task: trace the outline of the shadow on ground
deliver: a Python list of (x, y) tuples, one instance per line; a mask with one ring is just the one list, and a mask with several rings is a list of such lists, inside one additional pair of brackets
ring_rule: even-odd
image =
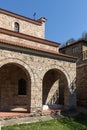
[(87, 114), (79, 113), (79, 114), (75, 111), (67, 111), (65, 112), (61, 112), (60, 116), (57, 112), (52, 112), (51, 115), (52, 117), (62, 124), (67, 126), (70, 130), (87, 130)]

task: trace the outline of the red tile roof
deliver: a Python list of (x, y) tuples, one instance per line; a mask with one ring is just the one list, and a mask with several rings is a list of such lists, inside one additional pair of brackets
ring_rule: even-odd
[(76, 41), (73, 43), (69, 45), (65, 45), (65, 46), (60, 48), (60, 50), (64, 49), (77, 44), (83, 43), (87, 43), (87, 40), (83, 39), (79, 39), (81, 40)]
[(20, 19), (25, 21), (30, 22), (34, 24), (41, 25), (42, 24), (42, 20), (41, 19), (37, 20), (32, 19), (18, 14), (5, 10), (0, 8), (0, 13), (13, 17)]
[(60, 56), (72, 59), (76, 60), (78, 58), (71, 56), (60, 53), (58, 53), (54, 51), (43, 49), (42, 49), (35, 47), (21, 44), (21, 43), (14, 42), (6, 40), (0, 39), (0, 43), (4, 43), (10, 45), (16, 46), (19, 47), (33, 50), (46, 53), (55, 55), (56, 56)]
[(48, 40), (43, 39), (36, 37), (28, 35), (21, 33), (9, 30), (1, 28), (0, 29), (0, 33), (12, 36), (17, 37), (24, 39), (33, 41), (43, 44), (52, 46), (57, 47), (60, 45), (59, 43)]

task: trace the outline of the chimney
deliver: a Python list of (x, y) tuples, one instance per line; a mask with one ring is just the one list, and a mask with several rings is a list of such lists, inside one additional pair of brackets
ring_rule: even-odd
[(48, 20), (44, 17), (41, 17), (41, 18), (36, 21), (39, 21), (41, 23), (46, 22)]

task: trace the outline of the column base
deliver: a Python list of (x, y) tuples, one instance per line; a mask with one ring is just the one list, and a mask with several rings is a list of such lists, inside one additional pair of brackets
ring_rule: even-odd
[(42, 107), (31, 107), (30, 109), (30, 113), (37, 113), (42, 112)]

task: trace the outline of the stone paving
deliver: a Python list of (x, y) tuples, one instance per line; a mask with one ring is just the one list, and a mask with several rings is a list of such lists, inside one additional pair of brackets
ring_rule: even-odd
[(49, 120), (53, 118), (51, 116), (46, 114), (46, 115), (39, 116), (41, 115), (37, 114), (39, 115), (35, 115), (33, 112), (33, 114), (29, 113), (25, 113), (15, 112), (0, 112), (0, 122), (1, 126), (5, 126), (19, 124), (27, 123), (31, 123), (35, 122)]
[(59, 116), (60, 115), (61, 109), (47, 109), (49, 110), (37, 111), (37, 113), (29, 113), (26, 111), (18, 111), (4, 112), (0, 112), (0, 122), (1, 126), (14, 125), (15, 124), (30, 123), (39, 121), (43, 120), (41, 121), (46, 120), (48, 120), (53, 118), (51, 114), (52, 113), (56, 112)]
[(50, 120), (57, 117), (57, 118), (59, 117), (70, 116), (74, 116), (80, 113), (77, 111), (65, 111), (65, 112), (61, 110), (63, 109), (57, 109), (55, 110), (45, 110), (41, 112), (42, 111), (39, 111), (36, 113), (20, 112), (0, 112), (0, 122), (1, 126), (6, 126), (10, 125), (21, 124), (26, 123), (24, 124), (28, 123), (32, 123), (40, 121), (43, 121)]

